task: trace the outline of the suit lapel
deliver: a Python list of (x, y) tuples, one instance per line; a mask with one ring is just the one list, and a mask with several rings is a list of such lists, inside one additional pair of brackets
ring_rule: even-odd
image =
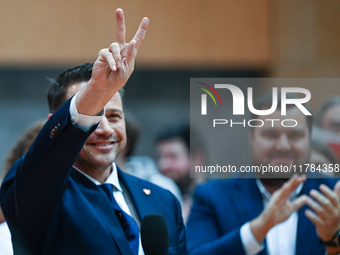
[(120, 250), (121, 254), (128, 254), (132, 255), (130, 247), (124, 232), (118, 219), (115, 213), (112, 205), (104, 191), (99, 187), (83, 175), (76, 170), (73, 169), (71, 173), (72, 179), (76, 181), (81, 192), (85, 197), (87, 199), (93, 210), (93, 214), (97, 215), (97, 219), (102, 222), (109, 232), (117, 246)]
[[(141, 222), (143, 218), (143, 217), (149, 214), (155, 213), (155, 211), (159, 211), (157, 209), (157, 204), (154, 199), (154, 193), (149, 189), (141, 185), (141, 181), (137, 178), (131, 176), (123, 172), (117, 167), (118, 171), (119, 180), (120, 180), (128, 192), (140, 220)], [(146, 194), (145, 191), (147, 191), (150, 190), (151, 194)], [(143, 192), (143, 189), (147, 189), (145, 190)]]
[[(305, 204), (298, 212), (298, 226), (297, 231), (296, 250), (296, 254), (312, 254), (312, 248), (315, 244), (319, 244), (320, 242), (315, 233), (316, 229), (312, 222), (305, 216), (305, 210), (308, 208)], [(307, 179), (301, 191), (301, 195), (304, 194), (308, 195), (309, 191), (313, 188), (317, 188), (318, 187), (313, 187), (310, 180)]]
[(235, 186), (236, 194), (233, 194), (232, 198), (235, 206), (238, 211), (238, 215), (240, 219), (240, 222), (245, 222), (250, 221), (258, 216), (262, 212), (263, 208), (263, 203), (261, 194), (256, 184), (255, 179), (237, 179), (235, 182)]

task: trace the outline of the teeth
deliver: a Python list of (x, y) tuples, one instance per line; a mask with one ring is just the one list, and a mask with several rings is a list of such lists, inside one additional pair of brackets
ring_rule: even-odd
[(97, 146), (107, 146), (111, 145), (111, 143), (98, 143)]

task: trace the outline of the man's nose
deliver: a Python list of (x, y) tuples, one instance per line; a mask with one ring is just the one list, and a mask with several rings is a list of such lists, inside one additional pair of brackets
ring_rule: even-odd
[(98, 135), (102, 135), (109, 136), (113, 134), (114, 133), (113, 126), (112, 128), (107, 118), (105, 117), (103, 117), (99, 123), (97, 129), (96, 127), (95, 133)]
[(279, 136), (277, 141), (276, 142), (276, 149), (282, 151), (290, 150), (291, 149), (291, 145), (289, 139), (286, 134), (283, 134)]

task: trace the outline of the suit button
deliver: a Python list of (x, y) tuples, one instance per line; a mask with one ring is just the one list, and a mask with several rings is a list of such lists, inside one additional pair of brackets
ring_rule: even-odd
[(56, 130), (53, 128), (50, 132), (50, 138), (54, 138), (55, 134), (56, 134)]
[(57, 123), (55, 127), (55, 128), (57, 131), (61, 129), (59, 128), (61, 127), (60, 123)]

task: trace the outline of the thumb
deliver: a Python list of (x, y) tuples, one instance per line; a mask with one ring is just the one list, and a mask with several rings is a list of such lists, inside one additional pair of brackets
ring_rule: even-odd
[(340, 181), (337, 181), (336, 185), (334, 187), (334, 192), (336, 193), (338, 200), (340, 196)]

